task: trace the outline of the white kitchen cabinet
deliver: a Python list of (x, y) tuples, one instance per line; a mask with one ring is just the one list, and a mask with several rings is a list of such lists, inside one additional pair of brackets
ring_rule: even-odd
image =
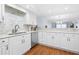
[(51, 46), (60, 47), (61, 45), (61, 39), (63, 38), (60, 39), (61, 36), (62, 38), (62, 33), (53, 33), (52, 31), (51, 36), (52, 34), (51, 41), (52, 39), (51, 44)]
[(0, 4), (0, 22), (3, 22), (4, 20), (4, 5), (2, 4)]
[[(66, 33), (61, 33), (63, 34), (59, 39), (61, 40), (58, 42), (61, 42), (60, 48), (63, 49), (61, 48), (66, 49), (70, 49), (68, 48), (70, 37), (69, 39), (69, 35)], [(60, 35), (60, 34), (59, 33), (59, 35)]]
[(10, 55), (19, 54), (19, 50), (20, 51), (19, 49), (21, 44), (20, 45), (20, 41), (21, 37), (19, 36), (15, 37), (11, 37), (9, 40), (10, 53)]
[(51, 47), (53, 43), (54, 45), (55, 41), (54, 42), (55, 38), (55, 33), (47, 32), (43, 32), (45, 31), (42, 32), (38, 32), (38, 39), (39, 41), (37, 42), (44, 44), (51, 45)]
[(2, 51), (2, 49), (0, 44), (0, 56), (2, 53), (1, 49)]
[(22, 54), (21, 49), (22, 49), (21, 46), (21, 41), (22, 37), (20, 36), (15, 36), (17, 37), (13, 37), (9, 39), (9, 44), (10, 50), (10, 54), (14, 54), (12, 55), (16, 54), (14, 55)]
[(8, 55), (9, 54), (9, 50), (8, 43), (7, 42), (6, 44), (2, 45), (1, 49), (2, 47), (2, 55)]
[(68, 49), (74, 51), (79, 52), (79, 46), (78, 48), (79, 44), (79, 34), (69, 34), (68, 47)]
[(53, 42), (52, 37), (52, 33), (47, 32), (43, 32), (43, 42), (48, 45), (52, 45), (52, 40)]
[(61, 43), (62, 45), (59, 47), (61, 48), (77, 53), (75, 52), (79, 52), (79, 46), (78, 48), (79, 43), (78, 38), (79, 40), (79, 34), (66, 33), (65, 33), (63, 37), (62, 36), (63, 40), (62, 38)]
[(0, 42), (1, 46), (0, 44), (0, 52), (1, 50), (0, 54), (3, 55), (9, 55), (9, 49), (8, 42), (8, 38), (4, 38), (6, 39), (1, 39)]
[[(61, 45), (62, 41), (61, 42), (62, 38), (61, 38), (63, 35), (62, 33), (53, 33), (53, 32), (40, 32), (38, 36), (39, 36), (39, 43), (46, 44), (51, 46), (55, 46), (55, 47), (61, 47), (62, 44)], [(61, 38), (61, 39), (60, 38)]]
[[(31, 47), (31, 37), (30, 36), (26, 36), (29, 34), (26, 35), (18, 36), (13, 37), (9, 39), (9, 44), (10, 50), (10, 54), (15, 55), (19, 55), (23, 54), (28, 51)], [(30, 38), (29, 39), (29, 37), (30, 37)]]
[(21, 36), (22, 37), (21, 42), (21, 50), (22, 54), (26, 53), (29, 49), (30, 51), (31, 45), (31, 38), (29, 34)]
[(32, 14), (31, 12), (27, 11), (26, 14), (27, 12), (26, 17), (26, 19), (25, 24), (36, 25), (37, 25), (37, 22), (36, 15)]
[(1, 18), (2, 14), (2, 5), (0, 3), (0, 21), (2, 20), (2, 16)]
[(39, 32), (38, 36), (39, 40), (38, 42), (44, 44), (48, 46), (54, 47), (59, 49), (63, 49), (68, 51), (68, 50), (76, 53), (77, 52), (78, 54), (79, 50), (79, 46), (78, 48), (79, 42), (79, 34), (65, 33), (52, 32), (48, 32), (42, 31), (44, 32)]
[(29, 49), (30, 51), (31, 45), (31, 34), (26, 34), (28, 35), (24, 35), (25, 42), (24, 47), (25, 45), (24, 53), (28, 51)]
[(38, 41), (40, 44), (43, 40), (43, 32), (39, 31), (38, 34)]

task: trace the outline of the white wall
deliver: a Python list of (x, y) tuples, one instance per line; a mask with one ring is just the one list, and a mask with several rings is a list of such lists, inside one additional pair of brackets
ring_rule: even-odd
[(45, 25), (49, 26), (47, 27), (49, 28), (53, 27), (52, 26), (51, 22), (50, 22), (46, 19), (43, 17), (37, 17), (37, 23), (38, 27), (43, 28), (45, 28)]

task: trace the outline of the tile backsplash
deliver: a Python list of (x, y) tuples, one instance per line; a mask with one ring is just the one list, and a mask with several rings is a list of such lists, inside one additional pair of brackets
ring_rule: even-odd
[(25, 18), (22, 16), (23, 17), (19, 16), (6, 12), (5, 15), (5, 21), (4, 22), (0, 24), (0, 34), (4, 34), (11, 33), (12, 30), (17, 23), (20, 27), (19, 31), (24, 31), (23, 25), (24, 23)]

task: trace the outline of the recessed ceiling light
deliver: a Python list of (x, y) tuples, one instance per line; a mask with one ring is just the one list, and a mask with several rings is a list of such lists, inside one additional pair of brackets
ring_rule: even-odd
[(68, 8), (66, 7), (63, 9), (68, 10)]
[(52, 13), (52, 10), (50, 9), (49, 8), (48, 13)]

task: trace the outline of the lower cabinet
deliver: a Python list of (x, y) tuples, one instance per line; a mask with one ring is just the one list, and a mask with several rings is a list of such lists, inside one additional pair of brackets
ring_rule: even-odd
[(78, 52), (79, 54), (79, 34), (69, 34), (68, 38), (69, 36), (69, 39), (67, 39), (68, 43), (68, 49), (74, 51), (74, 52)]
[(39, 31), (41, 32), (38, 32), (38, 42), (41, 43), (43, 42), (43, 32)]
[(23, 35), (21, 36), (17, 36), (13, 37), (10, 39), (9, 40), (10, 53), (12, 55), (19, 55), (23, 54), (28, 51), (31, 47), (31, 38), (30, 40), (31, 36), (28, 40), (28, 36), (27, 35)]
[(26, 35), (24, 36), (25, 42), (24, 47), (25, 45), (24, 53), (28, 51), (29, 49), (30, 51), (31, 45), (31, 34)]
[(0, 56), (2, 53), (1, 49), (2, 50), (1, 46), (0, 45)]
[(9, 55), (9, 49), (8, 38), (4, 39), (1, 39), (0, 42), (0, 55)]
[(15, 36), (17, 37), (13, 37), (9, 39), (9, 44), (10, 50), (10, 54), (14, 54), (12, 55), (17, 54), (15, 55), (21, 54), (21, 38), (22, 40), (21, 36)]
[(2, 46), (2, 50), (0, 51), (2, 51), (2, 55), (9, 55), (9, 50), (8, 43), (7, 43)]
[(40, 33), (38, 37), (42, 39), (39, 39), (39, 43), (40, 43), (53, 47), (60, 49), (63, 49), (69, 51), (67, 50), (77, 53), (75, 52), (79, 53), (79, 46), (78, 48), (79, 42), (79, 34), (69, 33), (61, 33), (55, 32), (57, 33), (53, 32), (40, 32)]

